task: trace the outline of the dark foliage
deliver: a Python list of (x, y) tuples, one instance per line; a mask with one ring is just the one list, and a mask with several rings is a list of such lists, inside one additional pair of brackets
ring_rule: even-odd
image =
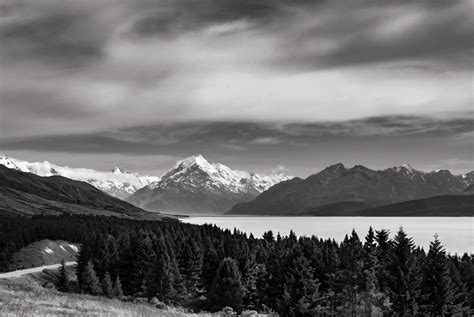
[(197, 310), (202, 309), (219, 310), (228, 305), (238, 312), (243, 309), (274, 310), (285, 316), (314, 316), (336, 314), (368, 315), (375, 311), (397, 316), (467, 314), (474, 301), (474, 257), (466, 254), (461, 257), (446, 254), (439, 240), (435, 238), (427, 255), (422, 249), (415, 247), (412, 241), (401, 228), (391, 241), (388, 232), (370, 230), (363, 240), (354, 231), (339, 244), (329, 239), (325, 240), (314, 237), (298, 237), (293, 233), (284, 237), (268, 232), (259, 239), (237, 231), (222, 230), (210, 225), (199, 226), (174, 222), (128, 220), (110, 217), (61, 215), (57, 216), (37, 216), (30, 218), (0, 217), (0, 266), (2, 270), (14, 269), (10, 263), (11, 255), (29, 243), (43, 239), (64, 240), (81, 244), (77, 270), (78, 280), (81, 291), (95, 295), (144, 297)]

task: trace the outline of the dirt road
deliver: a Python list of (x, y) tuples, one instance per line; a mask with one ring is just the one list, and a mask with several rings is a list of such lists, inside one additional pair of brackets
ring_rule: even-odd
[[(5, 279), (19, 277), (24, 275), (27, 274), (33, 273), (40, 272), (47, 269), (55, 269), (59, 268), (62, 264), (52, 264), (54, 265), (49, 265), (45, 266), (37, 267), (26, 269), (9, 272), (4, 273), (0, 273), (0, 279)], [(77, 263), (76, 261), (72, 261), (70, 262), (66, 262), (66, 266), (76, 265)]]

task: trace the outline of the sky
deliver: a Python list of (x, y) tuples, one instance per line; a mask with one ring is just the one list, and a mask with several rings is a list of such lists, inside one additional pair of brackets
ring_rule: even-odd
[(215, 162), (221, 162), (231, 167), (264, 173), (281, 172), (303, 177), (340, 161), (349, 167), (358, 163), (377, 170), (407, 163), (420, 170), (448, 169), (457, 174), (474, 170), (473, 3), (469, 0), (442, 1), (372, 0), (0, 0), (0, 151), (14, 157), (31, 161), (47, 160), (57, 164), (108, 170), (117, 165), (125, 169), (159, 175), (181, 158), (198, 153)]

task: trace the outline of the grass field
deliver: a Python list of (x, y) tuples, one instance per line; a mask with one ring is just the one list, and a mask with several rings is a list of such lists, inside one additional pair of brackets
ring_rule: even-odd
[(37, 279), (31, 276), (29, 277), (7, 280), (0, 280), (0, 316), (91, 316), (153, 316), (174, 317), (197, 316), (203, 317), (213, 315), (209, 314), (197, 315), (174, 311), (164, 311), (156, 309), (150, 306), (123, 302), (116, 300), (77, 294), (68, 294), (59, 292), (53, 289), (44, 288), (38, 284)]
[(136, 316), (173, 317), (200, 317), (223, 316), (219, 314), (192, 314), (183, 312), (175, 308), (171, 308), (168, 310), (160, 310), (145, 304), (137, 304), (111, 299), (86, 295), (62, 293), (54, 289), (41, 287), (45, 280), (51, 279), (51, 272), (45, 272), (46, 276), (28, 275), (20, 278), (8, 279), (0, 279), (0, 316), (29, 316), (111, 316), (109, 317)]

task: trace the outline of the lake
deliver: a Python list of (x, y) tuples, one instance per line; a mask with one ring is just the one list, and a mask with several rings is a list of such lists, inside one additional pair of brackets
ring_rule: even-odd
[(256, 237), (261, 237), (264, 232), (271, 230), (276, 234), (286, 235), (292, 230), (299, 236), (308, 236), (315, 235), (321, 238), (333, 238), (340, 243), (344, 238), (345, 234), (350, 234), (354, 228), (362, 241), (371, 225), (374, 230), (385, 229), (390, 230), (392, 238), (401, 225), (407, 234), (413, 238), (415, 243), (421, 246), (427, 251), (435, 233), (436, 233), (448, 252), (455, 253), (474, 252), (474, 217), (468, 217), (269, 217), (247, 216), (207, 216), (205, 217), (193, 217), (182, 219), (183, 222), (194, 224), (214, 224), (223, 229), (233, 230), (235, 228), (248, 234), (252, 233)]

